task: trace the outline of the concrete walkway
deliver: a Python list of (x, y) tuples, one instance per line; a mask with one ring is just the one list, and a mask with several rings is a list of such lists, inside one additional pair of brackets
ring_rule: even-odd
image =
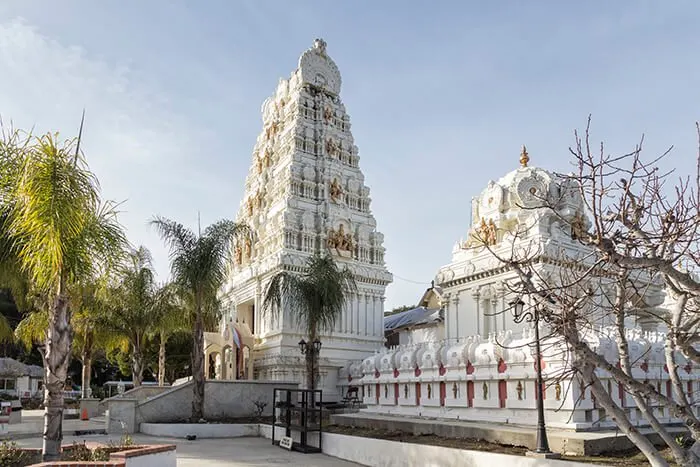
[[(43, 434), (44, 422), (44, 410), (22, 410), (22, 422), (17, 424), (7, 424), (3, 426), (4, 428), (0, 434), (0, 439), (13, 439), (15, 440), (24, 438), (40, 436)], [(83, 421), (78, 419), (64, 420), (63, 425), (63, 431), (66, 436), (71, 435), (78, 431), (104, 430), (105, 426), (104, 419)]]
[[(271, 444), (271, 440), (260, 438), (206, 439), (191, 441), (180, 439), (151, 437), (137, 434), (132, 437), (137, 444), (177, 444), (177, 467), (200, 467), (274, 466), (283, 465), (305, 467), (348, 467), (360, 465), (321, 454), (303, 454), (295, 452), (290, 452)], [(69, 436), (64, 437), (64, 444), (68, 444), (85, 441), (106, 443), (110, 441), (119, 442), (119, 436), (97, 435), (79, 437)], [(26, 438), (16, 441), (21, 447), (41, 447), (41, 438)]]

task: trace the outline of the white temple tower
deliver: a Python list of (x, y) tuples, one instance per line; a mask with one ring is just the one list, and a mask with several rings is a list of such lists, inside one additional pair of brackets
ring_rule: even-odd
[(322, 334), (320, 386), (332, 393), (336, 390), (337, 369), (350, 360), (360, 359), (381, 347), (383, 342), (383, 306), (386, 286), (393, 280), (384, 263), (383, 235), (376, 230), (376, 222), (371, 213), (369, 191), (359, 166), (358, 148), (354, 144), (349, 117), (340, 99), (341, 77), (336, 65), (326, 52), (326, 43), (320, 38), (299, 59), (298, 67), (287, 80), (280, 80), (275, 93), (262, 104), (263, 129), (254, 148), (251, 167), (245, 183), (245, 193), (237, 215), (237, 221), (247, 223), (255, 232), (255, 241), (235, 247), (236, 265), (221, 295), (227, 311), (221, 330), (223, 334), (229, 323), (246, 324), (255, 339), (254, 349), (245, 356), (253, 359), (255, 378), (304, 381), (304, 364), (297, 344), (304, 335), (296, 329), (294, 320), (286, 309), (279, 319), (262, 312), (262, 300), (270, 277), (281, 270), (301, 271), (308, 257), (314, 253), (330, 250), (341, 267), (345, 265), (356, 275), (358, 288), (332, 332)]

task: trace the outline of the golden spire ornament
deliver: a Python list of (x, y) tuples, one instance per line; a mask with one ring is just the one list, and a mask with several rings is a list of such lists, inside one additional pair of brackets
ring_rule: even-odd
[(526, 167), (528, 166), (529, 158), (527, 150), (525, 145), (523, 145), (522, 148), (519, 161), (520, 161), (521, 167)]

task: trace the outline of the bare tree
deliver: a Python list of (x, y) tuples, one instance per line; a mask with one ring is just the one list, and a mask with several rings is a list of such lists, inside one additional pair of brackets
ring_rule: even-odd
[[(679, 465), (700, 465), (700, 426), (694, 401), (692, 363), (700, 364), (700, 352), (697, 347), (700, 321), (700, 282), (697, 274), (700, 262), (700, 147), (694, 176), (676, 179), (673, 171), (662, 172), (659, 164), (669, 153), (647, 160), (642, 158), (642, 141), (629, 153), (619, 156), (607, 155), (603, 144), (595, 151), (590, 146), (590, 118), (584, 135), (575, 134), (577, 144), (570, 150), (578, 170), (570, 174), (556, 174), (556, 188), (537, 195), (538, 203), (520, 206), (537, 211), (539, 223), (563, 233), (564, 241), (540, 245), (528, 240), (530, 226), (523, 226), (504, 236), (500, 246), (486, 238), (480, 239), (477, 247), (486, 248), (506, 267), (515, 272), (518, 279), (509, 284), (510, 292), (524, 298), (528, 307), (535, 307), (548, 324), (548, 333), (563, 342), (574, 373), (571, 379), (590, 391), (596, 402), (648, 459), (652, 466), (666, 466), (668, 462), (638, 428), (643, 423), (658, 433)], [(688, 430), (689, 442), (679, 442), (664, 424), (670, 420), (682, 423)], [(656, 349), (659, 374), (652, 376), (648, 370)], [(635, 407), (625, 406), (630, 399)], [(605, 342), (612, 343), (613, 349), (606, 347)], [(656, 386), (648, 381), (658, 379)]]

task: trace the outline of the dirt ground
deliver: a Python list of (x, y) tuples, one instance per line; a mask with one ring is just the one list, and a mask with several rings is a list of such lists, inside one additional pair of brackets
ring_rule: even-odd
[[(524, 456), (527, 451), (525, 447), (502, 445), (475, 439), (465, 439), (445, 438), (434, 435), (416, 435), (395, 431), (333, 425), (324, 426), (325, 431), (334, 433), (404, 442), (490, 452)], [(605, 454), (598, 456), (562, 456), (562, 459), (576, 462), (607, 465), (611, 466), (638, 467), (650, 465), (639, 451), (631, 452), (618, 452)], [(667, 450), (662, 452), (667, 459), (672, 460)]]

